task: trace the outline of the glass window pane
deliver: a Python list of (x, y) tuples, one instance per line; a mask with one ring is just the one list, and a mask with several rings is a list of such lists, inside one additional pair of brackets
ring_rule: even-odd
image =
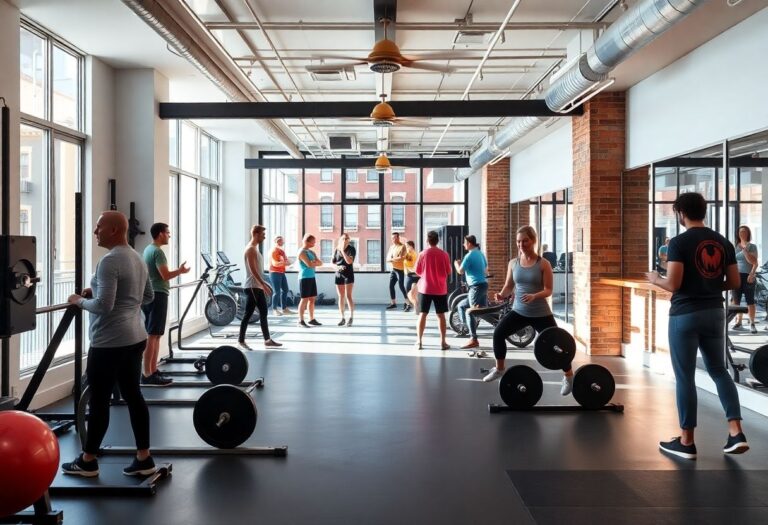
[(739, 225), (745, 225), (749, 227), (752, 234), (752, 238), (751, 242), (758, 246), (758, 264), (760, 265), (766, 258), (762, 248), (763, 236), (762, 203), (746, 203), (740, 205), (739, 212), (740, 216)]
[(677, 196), (677, 181), (675, 168), (654, 168), (655, 186), (655, 192), (654, 201), (667, 201), (671, 202), (675, 200)]
[[(402, 170), (401, 168), (385, 175), (385, 189), (384, 202), (418, 202), (419, 198), (418, 184), (419, 176), (419, 169), (412, 169)], [(395, 171), (399, 172), (402, 176), (402, 181), (395, 177)]]
[(380, 230), (381, 226), (381, 205), (375, 204), (365, 206), (366, 212), (366, 223), (365, 225), (366, 229), (375, 230)]
[(79, 129), (79, 112), (80, 108), (79, 91), (79, 59), (71, 54), (54, 45), (52, 54), (53, 64), (53, 77), (52, 81), (53, 97), (53, 121), (64, 126), (75, 129)]
[[(405, 243), (408, 239), (414, 241), (417, 251), (421, 248), (421, 240), (419, 237), (419, 205), (385, 205), (384, 210), (384, 218), (386, 226), (385, 237), (386, 243), (385, 254), (391, 243), (391, 234), (395, 232), (399, 233), (401, 242)], [(425, 217), (427, 217), (429, 212), (427, 207), (425, 207)]]
[(174, 167), (178, 167), (178, 120), (170, 120), (169, 123), (169, 164)]
[[(48, 169), (47, 160), (47, 135), (45, 131), (22, 124), (20, 131), (20, 234), (36, 236), (36, 269), (41, 280), (37, 287), (36, 294), (37, 306), (45, 306), (50, 304), (48, 290), (50, 283), (48, 269), (50, 249), (46, 248), (50, 245), (48, 226), (50, 219), (50, 211), (47, 178)], [(23, 370), (37, 365), (47, 345), (48, 335), (47, 325), (48, 321), (47, 316), (39, 316), (37, 330), (20, 334), (20, 366)]]
[(365, 243), (366, 249), (364, 253), (358, 253), (358, 258), (360, 261), (361, 269), (365, 271), (376, 271), (380, 270), (382, 257), (381, 243), (380, 239), (368, 239)]
[(424, 205), (423, 218), (424, 222), (422, 230), (422, 239), (426, 239), (427, 232), (434, 230), (439, 232), (441, 227), (445, 225), (464, 225), (464, 206), (456, 204), (454, 205)]
[(47, 66), (46, 61), (45, 40), (24, 28), (20, 28), (20, 111), (41, 118), (46, 118), (46, 91), (45, 87)]
[(347, 232), (354, 231), (358, 230), (358, 205), (344, 205), (344, 219), (343, 230)]
[(206, 135), (201, 133), (200, 136), (200, 176), (206, 178), (211, 178), (210, 138)]
[[(177, 205), (179, 196), (178, 193), (178, 176), (172, 175), (169, 178), (169, 228), (171, 233), (171, 237), (169, 243), (166, 248), (167, 252), (167, 260), (170, 268), (174, 269), (179, 266), (178, 259), (178, 223), (177, 216), (178, 210)], [(172, 290), (169, 297), (168, 314), (168, 318), (170, 322), (178, 320), (178, 304), (179, 294), (178, 290)], [(179, 282), (179, 277), (171, 281), (172, 284)]]
[(680, 186), (680, 193), (693, 192), (697, 192), (703, 195), (706, 200), (710, 201), (715, 199), (715, 176), (717, 170), (714, 168), (681, 168), (679, 172)]
[(341, 169), (330, 170), (312, 169), (307, 169), (305, 172), (305, 202), (317, 202), (321, 201), (326, 202), (320, 197), (325, 197), (331, 194), (333, 202), (341, 202)]
[(261, 170), (262, 188), (262, 200), (266, 203), (270, 202), (291, 203), (300, 202), (302, 199), (302, 174), (301, 170), (293, 169), (265, 169)]
[[(291, 263), (294, 263), (301, 244), (301, 240), (304, 234), (302, 227), (301, 213), (302, 205), (270, 205), (263, 206), (263, 217), (262, 222), (266, 229), (266, 237), (264, 243), (264, 260), (265, 268), (269, 267), (269, 254), (274, 246), (274, 239), (278, 236), (282, 236), (284, 241), (283, 249)], [(295, 270), (294, 267), (288, 270)]]
[(666, 238), (670, 238), (675, 237), (678, 233), (678, 224), (676, 215), (672, 208), (672, 204), (654, 204), (654, 222), (653, 243), (654, 265), (658, 270), (660, 261), (658, 257), (659, 249), (664, 243)]
[(211, 137), (210, 156), (211, 169), (210, 167), (211, 178), (218, 181), (221, 181), (221, 177), (219, 160), (219, 156), (220, 142), (212, 138)]
[(755, 201), (762, 202), (762, 178), (763, 172), (755, 168), (740, 168), (740, 201)]
[(359, 179), (358, 170), (352, 169), (347, 169), (346, 171), (345, 169), (346, 175), (346, 180), (348, 184), (351, 183), (355, 183), (359, 181)]
[(211, 241), (210, 233), (212, 224), (210, 219), (210, 186), (201, 183), (200, 190), (200, 208), (199, 212), (200, 222), (199, 228), (200, 234), (200, 250), (202, 253), (215, 254)]
[[(185, 261), (191, 271), (180, 276), (182, 283), (190, 282), (196, 279), (200, 272), (200, 255), (198, 251), (197, 240), (198, 209), (197, 182), (194, 178), (182, 175), (180, 179), (179, 224), (177, 235), (179, 242), (179, 261)], [(185, 287), (180, 290), (180, 308), (183, 310), (191, 299), (194, 287)], [(200, 300), (191, 306), (188, 316), (197, 317), (201, 315)]]
[(322, 239), (320, 242), (320, 257), (325, 264), (330, 264), (333, 254), (334, 241), (331, 239)]
[(198, 174), (198, 169), (197, 163), (198, 157), (197, 128), (186, 121), (181, 121), (181, 138), (180, 147), (181, 169), (188, 172)]
[[(554, 243), (553, 205), (551, 203), (541, 204), (541, 221), (540, 230), (538, 230), (539, 244), (539, 253), (546, 251), (550, 251)], [(545, 244), (547, 249), (545, 251)]]
[(321, 202), (325, 202), (330, 203), (317, 206), (307, 206), (305, 209), (307, 225), (319, 225), (320, 231), (333, 231), (334, 225), (339, 224), (341, 206), (330, 204), (333, 200), (332, 196), (327, 195), (321, 197)]
[(465, 182), (456, 182), (453, 168), (425, 168), (423, 171), (423, 189), (422, 193), (424, 202), (464, 202), (464, 194)]

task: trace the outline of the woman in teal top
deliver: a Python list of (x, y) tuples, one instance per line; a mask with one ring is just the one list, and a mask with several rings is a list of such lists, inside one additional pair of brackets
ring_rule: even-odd
[[(310, 234), (306, 234), (303, 239), (303, 245), (298, 254), (299, 270), (299, 286), (301, 299), (299, 305), (299, 318), (298, 325), (307, 328), (311, 325), (314, 326), (322, 326), (315, 318), (314, 312), (317, 289), (315, 275), (315, 268), (324, 264), (313, 250), (316, 240), (314, 236)], [(309, 305), (309, 315), (310, 319), (307, 324), (304, 320), (304, 313), (307, 308)]]

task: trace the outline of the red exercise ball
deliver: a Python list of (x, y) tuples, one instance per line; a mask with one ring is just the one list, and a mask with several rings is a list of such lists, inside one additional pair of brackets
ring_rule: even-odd
[(57, 472), (59, 464), (59, 447), (57, 438), (45, 422), (31, 414), (19, 411), (0, 411), (0, 517), (13, 514), (31, 505), (44, 494), (52, 482)]

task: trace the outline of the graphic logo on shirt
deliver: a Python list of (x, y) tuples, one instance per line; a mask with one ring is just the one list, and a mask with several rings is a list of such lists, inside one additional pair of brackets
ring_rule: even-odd
[(701, 241), (697, 247), (694, 259), (697, 269), (703, 278), (709, 279), (713, 279), (722, 277), (725, 257), (724, 249), (720, 243), (711, 240)]

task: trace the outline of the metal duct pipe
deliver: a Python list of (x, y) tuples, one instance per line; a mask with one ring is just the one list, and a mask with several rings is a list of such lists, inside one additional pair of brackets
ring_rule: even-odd
[[(613, 69), (631, 55), (652, 41), (706, 2), (708, 0), (640, 0), (609, 27), (595, 42), (592, 47), (555, 80), (545, 93), (544, 98), (549, 108), (557, 112), (574, 100), (591, 87), (604, 80)], [(470, 158), (470, 168), (456, 171), (456, 180), (464, 180), (480, 169), (533, 128), (547, 120), (539, 118), (536, 124), (529, 118), (513, 120), (480, 148)]]
[[(231, 101), (238, 102), (262, 102), (252, 92), (257, 90), (242, 72), (230, 73), (216, 62), (195, 40), (194, 35), (190, 35), (164, 8), (157, 0), (123, 0), (123, 2), (172, 46), (182, 56), (188, 60), (210, 80), (220, 88)], [(293, 158), (305, 158), (296, 146), (280, 128), (273, 121), (256, 121), (270, 137), (282, 145)], [(243, 75), (245, 82), (237, 77)]]

